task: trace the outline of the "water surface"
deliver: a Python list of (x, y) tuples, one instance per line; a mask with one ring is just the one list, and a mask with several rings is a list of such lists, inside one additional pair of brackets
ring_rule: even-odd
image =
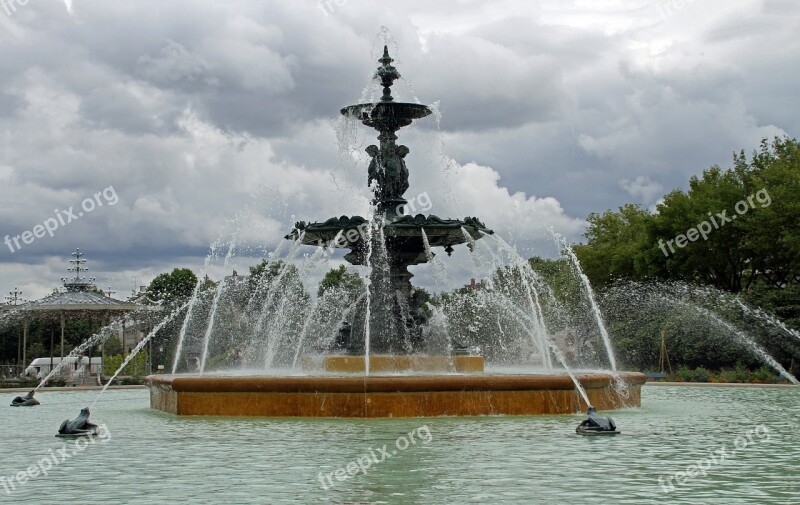
[[(0, 503), (150, 504), (155, 503), (295, 504), (316, 503), (347, 504), (482, 504), (687, 503), (761, 504), (800, 503), (800, 389), (644, 387), (642, 407), (611, 413), (624, 434), (614, 437), (582, 437), (573, 433), (582, 416), (499, 417), (380, 420), (208, 418), (179, 418), (148, 409), (147, 390), (109, 390), (96, 405), (92, 418), (110, 428), (111, 440), (78, 450), (67, 441), (68, 458), (43, 474), (20, 485), (9, 496), (0, 485)], [(37, 395), (43, 405), (33, 408), (0, 407), (2, 450), (0, 474), (9, 478), (63, 447), (64, 440), (53, 437), (63, 419), (76, 417), (98, 392), (42, 392)], [(667, 493), (658, 481), (699, 462), (707, 474), (694, 476)], [(372, 460), (365, 476), (361, 470), (350, 476), (359, 458)], [(725, 461), (715, 452), (726, 449)], [(380, 455), (385, 443), (389, 457)]]

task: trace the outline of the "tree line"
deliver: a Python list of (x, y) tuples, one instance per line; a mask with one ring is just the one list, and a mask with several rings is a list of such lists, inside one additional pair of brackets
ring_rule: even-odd
[[(627, 358), (640, 368), (655, 368), (658, 364), (661, 331), (672, 336), (672, 353), (679, 357), (678, 363), (715, 369), (737, 361), (737, 352), (721, 344), (730, 340), (708, 334), (700, 335), (708, 325), (692, 325), (685, 322), (690, 316), (705, 320), (699, 313), (687, 314), (685, 306), (672, 307), (657, 324), (624, 324), (624, 320), (637, 322), (636, 314), (614, 315), (612, 299), (618, 302), (626, 284), (634, 282), (640, 291), (646, 282), (666, 293), (674, 285), (690, 286), (686, 292), (698, 292), (694, 287), (707, 286), (718, 290), (716, 295), (702, 297), (707, 306), (715, 305), (712, 299), (717, 298), (716, 309), (755, 334), (755, 339), (776, 353), (785, 366), (791, 366), (798, 355), (795, 341), (785, 332), (756, 328), (752, 318), (744, 320), (741, 307), (722, 302), (730, 295), (781, 320), (791, 328), (800, 330), (800, 145), (795, 139), (777, 137), (771, 140), (763, 139), (759, 147), (748, 156), (743, 150), (733, 155), (732, 164), (728, 169), (715, 165), (690, 179), (688, 189), (675, 189), (664, 196), (653, 210), (627, 203), (617, 210), (589, 214), (584, 243), (573, 247), (591, 283), (609, 298), (611, 323), (621, 326), (616, 334), (618, 346), (628, 350), (636, 349), (639, 355)], [(739, 361), (752, 362), (748, 356), (740, 356)], [(764, 332), (781, 334), (763, 338)]]

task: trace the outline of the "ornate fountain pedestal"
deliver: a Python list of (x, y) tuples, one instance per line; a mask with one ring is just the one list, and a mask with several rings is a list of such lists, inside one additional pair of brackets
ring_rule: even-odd
[[(182, 416), (226, 416), (376, 418), (451, 416), (568, 414), (585, 412), (587, 407), (567, 375), (470, 375), (404, 376), (386, 376), (228, 377), (154, 375), (147, 378), (152, 408)], [(613, 387), (613, 375), (603, 373), (579, 374), (578, 378), (593, 405), (600, 411), (641, 405), (640, 390), (646, 379), (642, 373), (620, 372), (619, 377), (627, 383), (624, 393)]]
[[(307, 376), (271, 376), (228, 377), (155, 375), (147, 378), (152, 408), (178, 415), (222, 416), (385, 418), (393, 417), (568, 414), (582, 412), (588, 408), (566, 369), (555, 375), (505, 375), (485, 373), (483, 356), (423, 356), (430, 314), (424, 291), (413, 289), (410, 267), (431, 262), (439, 250), (451, 256), (455, 246), (464, 245), (474, 252), (476, 241), (495, 233), (476, 217), (453, 219), (421, 214), (412, 215), (404, 194), (409, 189), (408, 146), (396, 144), (398, 130), (434, 112), (423, 104), (395, 102), (390, 89), (400, 76), (385, 46), (375, 77), (383, 85), (383, 95), (378, 102), (356, 104), (340, 109), (343, 116), (377, 130), (379, 142), (364, 149), (370, 158), (366, 181), (373, 193), (371, 218), (356, 216), (335, 216), (321, 222), (298, 221), (286, 238), (300, 245), (351, 250), (343, 258), (352, 264), (369, 267), (369, 287), (342, 313), (337, 331), (312, 349), (326, 355), (302, 360)], [(640, 389), (645, 380), (643, 373), (580, 373), (577, 378), (592, 405), (601, 411), (640, 404)], [(536, 310), (530, 291), (520, 317), (531, 316), (532, 328), (540, 327), (546, 332), (540, 308)], [(457, 354), (473, 347), (458, 334), (447, 335), (449, 347)], [(538, 354), (549, 367), (548, 348), (542, 334)], [(272, 368), (274, 355), (265, 361), (264, 368)], [(368, 367), (363, 355), (369, 355)]]

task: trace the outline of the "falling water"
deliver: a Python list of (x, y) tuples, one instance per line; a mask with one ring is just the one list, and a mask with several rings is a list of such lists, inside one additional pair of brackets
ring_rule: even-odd
[[(275, 358), (277, 345), (287, 336), (288, 332), (285, 327), (287, 320), (285, 313), (287, 304), (296, 301), (289, 294), (285, 294), (281, 299), (280, 303), (275, 312), (276, 316), (268, 327), (267, 332), (268, 339), (265, 357), (265, 369), (270, 368), (273, 364)], [(311, 266), (318, 260), (325, 255), (326, 249), (322, 247), (318, 247), (309, 259), (308, 256), (301, 264), (297, 271), (297, 275), (302, 279)]]
[[(261, 307), (258, 318), (254, 326), (253, 335), (257, 336), (261, 335), (265, 321), (270, 313), (270, 309), (274, 300), (277, 295), (278, 288), (283, 280), (290, 270), (290, 266), (298, 253), (306, 232), (301, 232), (297, 239), (291, 243), (291, 247), (285, 259), (283, 259), (278, 272), (274, 277), (270, 278), (266, 271), (262, 275), (248, 303), (248, 312), (255, 309), (255, 305), (259, 293), (266, 293), (266, 299), (261, 302)], [(249, 349), (251, 350), (257, 346), (260, 341), (256, 338), (250, 342)], [(270, 258), (275, 258), (278, 256), (274, 254)]]
[(370, 368), (370, 334), (371, 302), (371, 295), (368, 287), (368, 292), (365, 311), (365, 353), (364, 357), (365, 367), (365, 376), (369, 376)]
[(176, 349), (171, 373), (174, 374), (176, 373), (183, 347), (189, 323), (191, 319), (194, 306), (197, 299), (200, 287), (202, 283), (202, 279), (198, 279), (188, 305), (188, 309), (180, 330)]
[(581, 281), (592, 309), (597, 324), (607, 351), (612, 371), (617, 371), (616, 361), (608, 332), (603, 321), (601, 312), (596, 302), (595, 295), (588, 278), (583, 272), (579, 261), (573, 250), (566, 242), (566, 240), (551, 229), (551, 233), (561, 242), (558, 243), (571, 261)]
[(773, 325), (779, 328), (788, 334), (800, 340), (800, 335), (797, 331), (790, 328), (779, 319), (767, 313), (759, 308), (752, 308), (744, 304), (741, 300), (737, 298), (736, 301), (740, 308), (746, 313)]
[(323, 296), (314, 301), (309, 309), (300, 334), (292, 362), (292, 369), (296, 368), (299, 357), (304, 341), (314, 317), (316, 316), (318, 309), (320, 305), (331, 291), (323, 292)]
[(623, 404), (623, 406), (627, 404), (631, 397), (631, 389), (627, 381), (623, 378), (621, 374), (613, 370), (612, 377), (611, 386), (614, 390)]
[(736, 327), (719, 317), (711, 311), (705, 308), (682, 301), (672, 301), (663, 297), (659, 297), (663, 300), (685, 306), (695, 310), (725, 328), (759, 357), (782, 375), (796, 385), (800, 385), (800, 382), (779, 363), (767, 352), (752, 339)]
[[(180, 330), (176, 349), (171, 373), (175, 375), (182, 352), (189, 324), (192, 318), (192, 314), (199, 294), (200, 289), (203, 283), (204, 275), (198, 278), (188, 305), (188, 309)], [(212, 259), (216, 254), (216, 250), (218, 246), (218, 242), (214, 242), (211, 246), (211, 250), (204, 261), (203, 274), (208, 271), (209, 265)]]
[[(529, 305), (534, 314), (535, 325), (544, 336), (549, 334), (542, 309), (538, 292), (534, 283), (537, 275), (533, 270), (528, 262), (523, 259), (510, 244), (498, 236), (485, 233), (482, 235), (490, 237), (504, 250), (510, 255), (521, 276), (521, 280), (525, 290)], [(533, 342), (539, 346), (544, 365), (549, 369), (552, 368), (552, 362), (544, 344), (544, 340), (541, 338), (537, 341), (535, 338)], [(488, 251), (489, 248), (484, 244)]]
[[(199, 373), (204, 373), (207, 359), (210, 340), (214, 325), (219, 300), (225, 288), (225, 277), (220, 280), (215, 292), (209, 316), (206, 330), (203, 341), (202, 355)], [(226, 255), (223, 262), (223, 270), (227, 272), (227, 267), (235, 249), (236, 243), (236, 234), (232, 238)]]
[[(588, 396), (576, 376), (568, 365), (566, 360), (562, 352), (552, 340), (549, 335), (544, 335), (547, 345), (561, 364), (573, 382), (576, 388), (588, 406), (591, 406)], [(521, 317), (527, 320), (535, 326), (534, 318), (529, 314), (516, 307), (514, 307)]]
[(118, 369), (115, 372), (100, 392), (91, 403), (90, 408), (93, 408), (96, 403), (105, 392), (119, 374), (156, 334), (160, 330), (177, 316), (184, 308), (188, 307), (191, 302), (191, 300), (176, 308), (151, 330), (149, 334), (141, 340), (138, 344), (129, 354)]
[[(367, 286), (367, 293), (365, 313), (365, 352), (364, 356), (365, 368), (365, 376), (369, 376), (370, 368), (371, 320), (371, 307), (374, 288), (380, 288), (380, 286), (373, 287), (372, 282), (375, 276), (370, 274)], [(373, 213), (370, 217), (370, 224), (368, 237), (366, 239), (368, 247), (367, 258), (367, 266), (373, 268), (381, 268), (373, 264), (374, 253), (373, 248), (374, 243), (373, 236), (375, 232), (374, 228), (378, 228), (378, 240), (384, 240), (381, 232), (383, 223), (378, 221), (382, 218), (377, 214)]]
[(429, 303), (425, 304), (431, 313), (427, 327), (428, 337), (426, 342), (428, 351), (432, 354), (451, 356), (453, 355), (453, 349), (451, 336), (450, 323), (442, 308)]
[(472, 254), (470, 255), (472, 259), (477, 275), (481, 276), (485, 273), (486, 269), (479, 255), (475, 254), (475, 239), (463, 226), (460, 228), (467, 244), (469, 250)]
[[(255, 328), (255, 334), (258, 335), (262, 330), (266, 319), (269, 313), (272, 303), (277, 295), (278, 287), (290, 270), (289, 266), (298, 253), (304, 237), (306, 233), (302, 232), (298, 238), (293, 244), (277, 275), (269, 282), (266, 288), (267, 292), (267, 297), (262, 306)], [(264, 278), (268, 277), (265, 272)], [(261, 289), (260, 285), (257, 290)]]
[(420, 228), (425, 252), (428, 262), (431, 266), (435, 285), (441, 291), (447, 287), (447, 280), (446, 267), (444, 263), (438, 259), (432, 251), (427, 235), (424, 228)]
[[(262, 276), (259, 280), (248, 301), (246, 305), (248, 313), (256, 307), (254, 307), (258, 302), (258, 296), (265, 288), (265, 283), (269, 283), (269, 280), (267, 276)], [(279, 243), (275, 250), (269, 253), (267, 257), (267, 262), (280, 260), (285, 244), (291, 244), (292, 248), (296, 247), (298, 243), (285, 240)], [(290, 248), (288, 255), (293, 256), (295, 250)]]
[[(329, 300), (334, 300), (339, 294), (335, 289), (331, 289), (324, 292), (321, 297), (315, 298), (306, 312), (306, 317), (303, 323), (303, 327), (300, 331), (300, 337), (297, 341), (297, 345), (292, 360), (292, 369), (297, 369), (297, 363), (300, 358), (300, 354), (307, 335), (310, 330), (313, 323), (317, 322), (317, 310), (321, 307), (325, 307)], [(329, 243), (328, 248), (338, 243), (344, 232), (342, 228)], [(359, 296), (358, 300), (347, 308), (342, 315), (342, 319), (346, 318), (356, 305), (362, 299)]]
[(208, 354), (209, 344), (215, 321), (216, 313), (219, 300), (225, 288), (225, 280), (223, 277), (219, 282), (214, 295), (206, 330), (203, 341), (202, 355), (199, 372), (203, 374), (204, 372)]
[[(322, 297), (316, 299), (312, 302), (312, 306), (307, 310), (307, 314), (297, 344), (292, 362), (292, 369), (296, 368), (302, 346), (313, 322), (315, 317), (316, 317), (318, 308), (325, 305), (327, 299), (336, 295), (335, 290), (330, 290), (323, 293)], [(338, 243), (344, 232), (342, 228), (336, 235), (333, 240), (329, 242), (328, 247)]]
[(16, 318), (18, 315), (22, 313), (22, 311), (18, 309), (10, 309), (5, 312), (1, 313), (0, 314), (0, 323)]

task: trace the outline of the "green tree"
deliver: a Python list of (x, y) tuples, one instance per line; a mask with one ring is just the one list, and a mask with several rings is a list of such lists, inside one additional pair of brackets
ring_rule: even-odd
[(249, 268), (250, 272), (250, 275), (248, 279), (248, 284), (251, 292), (256, 291), (260, 285), (268, 283), (279, 275), (284, 265), (284, 262), (280, 260), (269, 262), (266, 260), (262, 260), (262, 262), (255, 266)]
[(580, 261), (584, 271), (596, 287), (606, 286), (621, 278), (638, 278), (646, 268), (646, 251), (651, 245), (648, 235), (648, 227), (654, 219), (653, 215), (636, 205), (627, 204), (615, 212), (608, 210), (604, 214), (592, 213), (587, 217), (588, 225), (585, 235), (588, 244), (574, 246), (574, 250)]
[[(715, 286), (720, 289), (735, 292), (741, 290), (743, 283), (750, 282), (747, 268), (749, 260), (745, 246), (746, 231), (742, 217), (734, 218), (736, 204), (747, 197), (742, 174), (732, 170), (723, 170), (715, 166), (703, 172), (702, 177), (691, 177), (689, 191), (675, 190), (664, 197), (663, 202), (657, 206), (657, 212), (651, 228), (651, 249), (661, 249), (661, 256), (655, 256), (664, 268), (656, 268), (666, 277)], [(696, 230), (707, 230), (704, 235)]]
[[(691, 179), (687, 190), (675, 190), (666, 195), (653, 213), (628, 204), (616, 211), (590, 215), (585, 244), (574, 247), (591, 282), (603, 292), (610, 289), (614, 280), (641, 281), (683, 281), (691, 285), (708, 285), (734, 294), (778, 317), (792, 328), (800, 328), (800, 158), (800, 145), (797, 140), (784, 137), (763, 141), (749, 157), (744, 151), (734, 154), (732, 167), (725, 169), (714, 165)], [(741, 347), (728, 342), (730, 335), (709, 330), (703, 316), (689, 315), (682, 309), (657, 316), (653, 304), (645, 310), (630, 310), (636, 301), (621, 302), (622, 312), (616, 313), (607, 298), (606, 313), (614, 342), (622, 361), (639, 368), (653, 367), (659, 351), (661, 330), (667, 332), (673, 365), (702, 366), (712, 369), (736, 365), (741, 359), (753, 366), (752, 356)], [(799, 355), (793, 339), (776, 338), (776, 330), (717, 305), (707, 308), (726, 320), (736, 323), (787, 367)], [(693, 317), (697, 324), (687, 323)]]
[[(149, 358), (147, 349), (142, 349), (126, 366), (120, 373), (123, 375), (129, 375), (138, 377), (150, 374), (149, 365)], [(103, 371), (104, 375), (109, 376), (113, 375), (121, 367), (124, 360), (128, 358), (129, 354), (125, 354), (107, 355), (103, 364)]]
[(123, 354), (123, 348), (122, 339), (115, 335), (114, 335), (105, 340), (103, 344), (105, 354), (110, 355)]
[(173, 306), (185, 302), (191, 297), (198, 282), (196, 275), (189, 268), (175, 268), (172, 272), (160, 274), (154, 278), (147, 288), (147, 298), (153, 303), (159, 303), (164, 305)]
[[(48, 353), (42, 343), (37, 341), (30, 344), (27, 349), (27, 357), (29, 362), (37, 358), (43, 357), (47, 357)], [(27, 362), (25, 365), (27, 366)]]
[(326, 292), (334, 288), (341, 288), (348, 292), (357, 293), (364, 291), (365, 287), (363, 280), (357, 273), (348, 271), (345, 265), (341, 265), (337, 268), (333, 268), (327, 272), (320, 283), (317, 294), (320, 298)]
[(744, 248), (750, 261), (749, 267), (755, 277), (768, 285), (779, 289), (800, 282), (800, 185), (800, 145), (797, 141), (786, 138), (775, 138), (771, 144), (764, 138), (759, 151), (754, 151), (750, 162), (747, 161), (743, 152), (735, 157), (736, 169), (745, 174), (746, 194), (756, 196), (753, 202), (755, 208), (747, 214), (743, 225), (746, 235)]
[(749, 160), (743, 151), (734, 155), (732, 168), (711, 167), (689, 181), (689, 190), (674, 190), (665, 196), (653, 214), (634, 205), (625, 205), (616, 212), (589, 215), (585, 244), (575, 246), (575, 251), (592, 283), (600, 289), (618, 279), (644, 280), (651, 278), (683, 281), (708, 285), (731, 292), (746, 290), (760, 282), (781, 288), (800, 281), (800, 231), (796, 225), (800, 220), (800, 146), (795, 139), (775, 138), (771, 143), (764, 139), (759, 151), (754, 151)]

